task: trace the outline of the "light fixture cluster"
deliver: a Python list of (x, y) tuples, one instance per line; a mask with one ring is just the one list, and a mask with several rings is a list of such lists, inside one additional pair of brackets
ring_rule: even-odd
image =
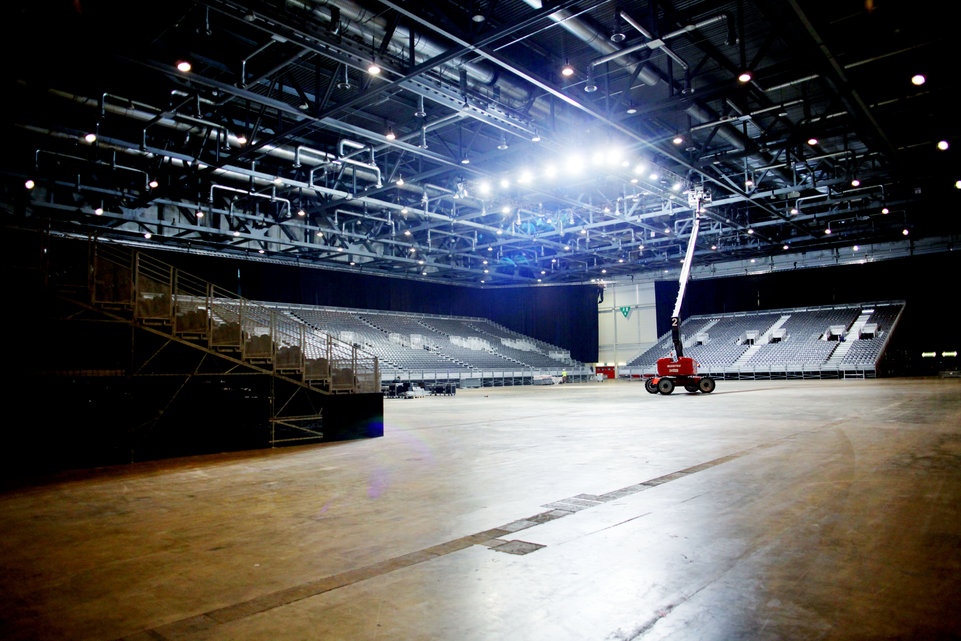
[(572, 178), (585, 177), (599, 169), (606, 170), (606, 175), (617, 172), (626, 180), (635, 185), (642, 181), (666, 186), (674, 193), (682, 192), (685, 183), (681, 177), (665, 171), (643, 159), (631, 158), (617, 147), (597, 148), (592, 153), (570, 153), (556, 161), (546, 161), (537, 172), (529, 167), (521, 167), (499, 178), (480, 179), (474, 183), (471, 192), (482, 199), (495, 195), (498, 191), (505, 192), (516, 186), (525, 187), (562, 178)]

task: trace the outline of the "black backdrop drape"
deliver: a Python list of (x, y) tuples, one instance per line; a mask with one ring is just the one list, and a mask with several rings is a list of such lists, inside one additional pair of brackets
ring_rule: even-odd
[(486, 318), (521, 333), (570, 350), (572, 357), (582, 362), (596, 362), (598, 350), (598, 330), (597, 307), (599, 287), (595, 285), (573, 285), (529, 287), (474, 288), (297, 266), (167, 252), (154, 252), (159, 259), (249, 299), (286, 303), (476, 317)]

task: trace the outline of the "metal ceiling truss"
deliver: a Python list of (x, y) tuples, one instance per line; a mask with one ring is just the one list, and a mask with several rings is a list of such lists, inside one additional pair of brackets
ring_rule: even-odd
[[(697, 259), (713, 263), (839, 247), (844, 243), (912, 243), (912, 231), (956, 237), (958, 227), (917, 217), (933, 208), (910, 161), (928, 141), (905, 144), (910, 130), (882, 116), (891, 108), (928, 110), (923, 94), (885, 93), (866, 79), (871, 70), (939, 42), (896, 42), (897, 51), (847, 51), (833, 24), (822, 20), (817, 0), (791, 0), (790, 5), (746, 0), (588, 2), (507, 0), (487, 5), (482, 22), (452, 1), (428, 6), (404, 0), (204, 0), (170, 4), (165, 28), (151, 33), (150, 46), (111, 51), (127, 83), (100, 81), (96, 72), (75, 83), (26, 77), (12, 87), (23, 103), (40, 105), (12, 123), (33, 166), (5, 167), (6, 175), (37, 178), (31, 208), (119, 238), (209, 251), (452, 283), (478, 285), (577, 282), (672, 268), (686, 245), (693, 213), (683, 190), (698, 184), (714, 196), (704, 211)], [(580, 152), (587, 172), (552, 182), (526, 177), (528, 169)], [(606, 165), (588, 162), (591, 147), (616, 142), (624, 159)], [(568, 80), (556, 72), (565, 60), (579, 69)], [(174, 67), (177, 58), (195, 62), (190, 72)], [(746, 83), (735, 79), (745, 69), (753, 73)], [(44, 118), (68, 107), (67, 118)]]

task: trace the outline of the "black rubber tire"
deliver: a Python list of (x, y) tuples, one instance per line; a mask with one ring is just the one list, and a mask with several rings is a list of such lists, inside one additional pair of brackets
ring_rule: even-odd
[(690, 393), (697, 393), (699, 389), (699, 386), (695, 384), (688, 384), (684, 386), (685, 390)]
[(714, 391), (716, 384), (714, 379), (710, 377), (703, 377), (699, 380), (698, 387), (702, 393), (708, 394)]
[(661, 378), (658, 383), (657, 386), (659, 392), (664, 395), (669, 395), (674, 391), (675, 387), (674, 381), (669, 378)]
[(653, 377), (650, 377), (645, 380), (644, 386), (646, 391), (651, 394), (655, 394), (659, 392), (658, 391), (657, 387), (653, 382)]

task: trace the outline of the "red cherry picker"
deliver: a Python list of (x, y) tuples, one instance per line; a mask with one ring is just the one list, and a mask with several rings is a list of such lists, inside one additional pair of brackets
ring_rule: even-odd
[(689, 201), (694, 212), (694, 218), (679, 280), (679, 290), (671, 318), (671, 331), (676, 359), (669, 357), (658, 359), (656, 365), (656, 374), (645, 379), (645, 388), (648, 393), (670, 395), (678, 385), (692, 393), (712, 393), (716, 385), (714, 378), (698, 375), (698, 365), (694, 359), (684, 356), (680, 332), (681, 320), (680, 313), (686, 287), (689, 276), (704, 203), (710, 201), (710, 196), (701, 185), (690, 188)]

